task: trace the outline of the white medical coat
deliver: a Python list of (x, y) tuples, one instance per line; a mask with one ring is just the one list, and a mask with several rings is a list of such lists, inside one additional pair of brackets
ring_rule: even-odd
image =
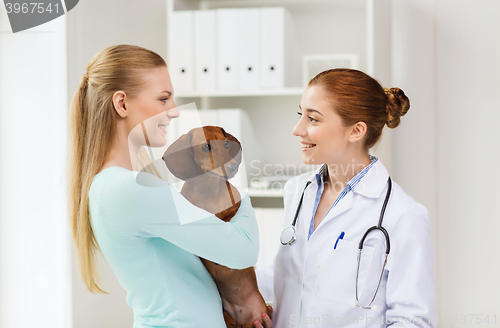
[[(326, 216), (307, 240), (308, 232), (318, 185), (314, 173), (307, 173), (291, 179), (285, 184), (284, 205), (285, 214), (283, 229), (291, 225), (302, 192), (307, 180), (313, 181), (306, 190), (296, 226), (297, 240), (292, 246), (281, 246), (274, 261), (274, 277), (263, 270), (257, 271), (259, 287), (264, 290), (274, 284), (273, 319), (274, 328), (297, 327), (385, 327), (389, 325), (411, 327), (436, 327), (436, 319), (433, 265), (434, 258), (430, 235), (430, 218), (426, 208), (404, 192), (398, 184), (392, 181), (392, 191), (385, 213), (382, 225), (390, 235), (390, 252), (377, 295), (372, 305), (373, 309), (364, 309), (354, 306), (358, 247), (360, 239), (368, 228), (377, 224), (388, 187), (388, 172), (379, 159), (359, 182)], [(361, 305), (366, 306), (373, 296), (381, 273), (385, 251), (385, 242), (382, 232), (374, 231), (367, 237), (363, 249), (358, 287)], [(335, 242), (342, 231), (346, 234), (334, 250)]]

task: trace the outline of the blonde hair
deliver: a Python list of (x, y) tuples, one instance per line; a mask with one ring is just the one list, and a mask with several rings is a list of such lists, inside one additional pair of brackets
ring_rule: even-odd
[(144, 172), (150, 173), (165, 181), (169, 182), (167, 168), (163, 160), (153, 162), (150, 155), (148, 153), (145, 146), (141, 146), (137, 158), (137, 162), (138, 170)]
[(97, 285), (98, 275), (96, 270), (95, 257), (96, 250), (100, 250), (92, 230), (89, 212), (89, 201), (88, 194), (93, 179), (103, 165), (108, 153), (108, 148), (116, 134), (116, 127), (115, 122), (117, 114), (112, 103), (112, 97), (115, 92), (121, 90), (132, 98), (140, 92), (144, 82), (141, 77), (155, 69), (167, 66), (163, 58), (156, 53), (141, 47), (129, 45), (117, 45), (106, 48), (95, 55), (87, 65), (85, 74), (71, 101), (69, 117), (68, 186), (69, 215), (71, 222), (73, 240), (75, 244), (78, 256), (79, 267), (82, 279), (90, 292), (108, 294)]

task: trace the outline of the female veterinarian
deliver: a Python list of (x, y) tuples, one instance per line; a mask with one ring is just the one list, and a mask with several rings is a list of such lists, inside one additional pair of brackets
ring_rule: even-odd
[[(393, 324), (409, 327), (435, 327), (435, 298), (433, 272), (433, 252), (430, 237), (430, 223), (427, 209), (406, 193), (396, 182), (392, 181), (380, 158), (370, 155), (369, 150), (379, 141), (384, 125), (394, 129), (409, 109), (409, 100), (400, 88), (385, 89), (375, 80), (361, 71), (346, 69), (334, 69), (320, 73), (310, 81), (301, 98), (298, 124), (293, 129), (293, 134), (300, 139), (303, 163), (308, 164), (323, 164), (316, 172), (303, 174), (286, 182), (284, 199), (285, 215), (280, 247), (274, 263), (274, 283), (271, 274), (266, 275), (264, 270), (258, 272), (259, 289), (274, 288), (274, 311), (272, 320), (276, 328), (301, 327), (383, 327)], [(365, 234), (360, 259), (358, 272), (358, 258), (360, 242)]]
[[(148, 144), (155, 148), (166, 145), (166, 127), (179, 113), (173, 100), (173, 89), (165, 62), (158, 54), (140, 47), (120, 45), (107, 48), (97, 54), (87, 65), (87, 70), (73, 98), (70, 111), (69, 204), (74, 242), (76, 246), (82, 278), (90, 292), (106, 293), (98, 286), (94, 255), (97, 250), (101, 251), (127, 293), (127, 302), (134, 310), (134, 328), (151, 327), (214, 327), (225, 328), (220, 297), (214, 281), (201, 262), (199, 256), (232, 268), (242, 269), (254, 265), (258, 254), (258, 233), (254, 213), (247, 195), (242, 195), (241, 205), (235, 217), (227, 224), (208, 212), (192, 205), (169, 184), (148, 173), (142, 173), (141, 183), (137, 182), (136, 161), (139, 147)], [(271, 327), (270, 319), (266, 317), (267, 327)]]

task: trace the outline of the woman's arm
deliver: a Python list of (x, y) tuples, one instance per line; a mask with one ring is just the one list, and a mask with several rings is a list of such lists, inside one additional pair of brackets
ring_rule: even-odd
[(137, 239), (158, 237), (164, 239), (181, 248), (196, 255), (231, 268), (240, 269), (250, 267), (256, 263), (259, 249), (258, 230), (254, 212), (249, 199), (248, 195), (242, 193), (241, 205), (233, 219), (227, 223), (219, 219), (214, 215), (193, 205), (187, 200), (169, 184), (154, 176), (146, 173), (146, 178), (154, 180), (155, 187), (137, 183), (133, 172), (114, 171), (107, 181), (101, 181), (100, 188), (89, 196), (94, 197), (105, 217), (123, 235)]
[(392, 319), (397, 326), (414, 327), (436, 327), (435, 291), (434, 282), (434, 258), (430, 235), (430, 220), (428, 211), (423, 205), (417, 204), (404, 211), (394, 224), (390, 232), (391, 242), (391, 251), (388, 257), (387, 268), (389, 272), (387, 281), (386, 300), (388, 307), (386, 314), (387, 319)]

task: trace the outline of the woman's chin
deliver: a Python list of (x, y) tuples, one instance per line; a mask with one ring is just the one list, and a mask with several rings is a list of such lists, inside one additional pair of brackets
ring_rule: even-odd
[(307, 165), (312, 165), (317, 164), (317, 163), (314, 158), (312, 158), (309, 156), (302, 156), (302, 162)]
[(167, 140), (166, 137), (158, 137), (150, 141), (150, 147), (155, 148), (163, 147), (167, 144)]

